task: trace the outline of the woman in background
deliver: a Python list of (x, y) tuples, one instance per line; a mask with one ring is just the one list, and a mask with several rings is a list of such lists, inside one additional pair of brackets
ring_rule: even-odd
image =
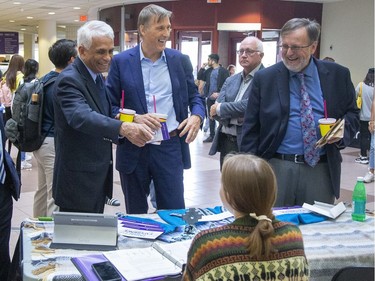
[[(13, 99), (13, 95), (20, 84), (23, 78), (24, 58), (20, 55), (13, 55), (10, 60), (9, 65), (7, 70), (2, 78), (1, 85), (1, 91), (0, 100), (1, 104), (5, 107), (4, 120), (4, 125), (12, 116), (11, 111), (11, 107)], [(8, 151), (10, 154), (11, 147), (11, 143), (12, 142), (8, 141)]]
[[(37, 74), (39, 70), (39, 64), (36, 60), (32, 59), (27, 59), (24, 65), (24, 72), (23, 83), (33, 83), (37, 78)], [(32, 159), (31, 154), (28, 154), (24, 152), (21, 152), (21, 169), (30, 169), (32, 168), (32, 164), (28, 161)]]
[(236, 72), (236, 66), (232, 64), (231, 64), (229, 65), (228, 65), (227, 69), (229, 72), (230, 76), (234, 75)]
[(371, 134), (368, 128), (368, 122), (370, 121), (371, 113), (371, 107), (373, 98), (374, 84), (374, 68), (370, 68), (367, 73), (365, 79), (356, 86), (356, 92), (357, 98), (360, 93), (362, 97), (362, 105), (360, 109), (360, 133), (359, 137), (360, 145), (360, 153), (359, 157), (355, 159), (355, 163), (368, 164), (369, 162), (368, 152), (370, 148), (370, 142)]
[(272, 169), (266, 161), (254, 155), (236, 154), (238, 155), (226, 155), (222, 170), (220, 196), (224, 206), (234, 214), (235, 221), (230, 224), (202, 231), (195, 236), (189, 250), (183, 280), (265, 280), (267, 275), (272, 280), (281, 280), (290, 277), (291, 271), (300, 281), (309, 280), (309, 271), (303, 244), (302, 235), (298, 227), (293, 224), (276, 220), (272, 212), (276, 196), (276, 179)]

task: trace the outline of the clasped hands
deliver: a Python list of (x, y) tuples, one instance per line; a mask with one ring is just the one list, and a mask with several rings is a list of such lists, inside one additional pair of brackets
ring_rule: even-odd
[[(128, 122), (123, 122), (120, 129), (120, 135), (126, 137), (130, 142), (139, 147), (142, 147), (149, 141), (154, 137), (156, 131), (161, 128), (160, 119), (151, 113), (141, 114), (143, 115), (138, 114), (134, 116), (134, 119), (132, 123)], [(177, 129), (182, 132), (178, 135), (181, 137), (188, 133), (186, 140), (187, 143), (191, 143), (196, 137), (199, 131), (201, 119), (198, 115), (192, 115), (181, 122)]]

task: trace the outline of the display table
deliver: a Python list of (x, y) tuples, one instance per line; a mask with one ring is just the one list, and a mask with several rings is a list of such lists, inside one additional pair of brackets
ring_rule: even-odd
[[(305, 225), (300, 225), (303, 236), (306, 255), (310, 268), (310, 280), (315, 281), (324, 281), (331, 280), (332, 277), (340, 268), (348, 266), (374, 266), (374, 235), (375, 229), (373, 216), (368, 216), (365, 222), (356, 222), (351, 220), (350, 212), (348, 211), (335, 220), (328, 220), (323, 222)], [(95, 253), (90, 251), (66, 250), (54, 250), (48, 248), (48, 244), (53, 233), (53, 222), (40, 222), (36, 223), (24, 223), (22, 229), (22, 268), (24, 281), (35, 280), (83, 280), (80, 274), (70, 260), (70, 257)], [(153, 241), (131, 238), (119, 237), (119, 248), (148, 247)]]

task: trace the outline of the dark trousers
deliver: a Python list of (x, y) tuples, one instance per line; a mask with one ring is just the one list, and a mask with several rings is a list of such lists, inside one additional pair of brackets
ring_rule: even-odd
[(360, 152), (361, 156), (366, 157), (368, 156), (368, 152), (370, 148), (370, 142), (371, 134), (369, 130), (368, 129), (368, 121), (360, 121)]
[[(210, 118), (209, 120), (209, 124), (210, 136), (213, 137), (214, 137), (215, 133), (216, 125), (216, 121)], [(207, 98), (207, 103), (208, 117), (209, 119), (210, 114), (210, 110), (211, 106), (215, 103), (215, 100), (211, 100), (210, 98)]]
[(5, 187), (0, 184), (0, 244), (0, 280), (8, 280), (8, 276), (11, 262), (10, 261), (9, 245), (11, 229), (11, 223), (13, 208), (13, 203), (11, 195), (9, 188)]
[(127, 214), (145, 214), (148, 210), (148, 205), (147, 198), (150, 192), (150, 183), (153, 179), (155, 190), (157, 209), (180, 209), (185, 208), (184, 197), (183, 174), (183, 166), (180, 140), (177, 135), (169, 140), (163, 142), (159, 145), (148, 144), (143, 148), (137, 165), (134, 171), (127, 173), (120, 171), (120, 176), (121, 184), (124, 195)]
[(220, 152), (220, 171), (221, 171), (223, 164), (225, 156), (230, 153), (234, 152), (238, 152), (239, 150), (237, 142), (237, 137), (220, 132), (219, 135), (219, 149), (218, 149)]

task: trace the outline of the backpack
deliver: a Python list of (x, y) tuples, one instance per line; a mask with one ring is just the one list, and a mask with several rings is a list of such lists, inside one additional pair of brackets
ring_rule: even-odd
[[(53, 77), (44, 83), (40, 80), (36, 79), (31, 82), (22, 83), (17, 89), (14, 95), (12, 107), (12, 117), (5, 123), (5, 135), (20, 151), (27, 152), (31, 152), (39, 149), (43, 143), (48, 133), (49, 132), (42, 134), (41, 128), (42, 128), (44, 93), (44, 87), (46, 87), (55, 81), (57, 77)], [(38, 95), (37, 102), (32, 102), (32, 96), (34, 93)]]

